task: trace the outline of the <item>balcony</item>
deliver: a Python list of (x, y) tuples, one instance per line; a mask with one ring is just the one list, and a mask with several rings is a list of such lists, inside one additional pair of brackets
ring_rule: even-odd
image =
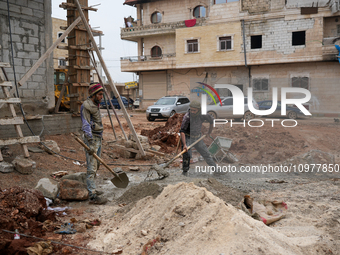
[(124, 72), (151, 71), (152, 70), (161, 70), (172, 69), (176, 67), (176, 56), (175, 52), (170, 54), (164, 54), (158, 57), (146, 56), (123, 57), (121, 59), (121, 71)]
[[(153, 35), (157, 35), (174, 34), (176, 29), (181, 28), (185, 28), (185, 21), (179, 21), (177, 22), (167, 23), (149, 24), (151, 25), (140, 26), (121, 28), (121, 39), (126, 40), (136, 41), (138, 38)], [(206, 23), (206, 19), (204, 18), (199, 18), (201, 19), (196, 19), (196, 25), (194, 26), (201, 26)]]

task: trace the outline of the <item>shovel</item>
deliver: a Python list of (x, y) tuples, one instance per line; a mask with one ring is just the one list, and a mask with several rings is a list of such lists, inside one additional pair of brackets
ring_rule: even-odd
[[(183, 151), (173, 158), (168, 162), (165, 164), (157, 165), (157, 164), (151, 167), (149, 171), (154, 170), (155, 170), (160, 177), (162, 179), (163, 179), (169, 176), (169, 173), (164, 170), (167, 167), (172, 163), (178, 158), (186, 152), (184, 149)], [(188, 151), (190, 149), (199, 142), (203, 139), (204, 139), (206, 135), (204, 135), (201, 137), (189, 146), (187, 147)]]
[[(96, 153), (93, 153), (93, 156), (100, 162), (115, 176), (111, 181), (117, 188), (126, 188), (128, 185), (129, 181), (128, 177), (125, 172), (116, 172), (111, 169)], [(73, 134), (72, 135), (75, 139), (77, 141), (88, 151), (90, 151), (90, 149), (83, 141)]]

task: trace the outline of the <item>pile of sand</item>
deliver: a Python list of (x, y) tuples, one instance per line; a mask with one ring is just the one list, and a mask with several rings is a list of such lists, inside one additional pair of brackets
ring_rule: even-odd
[(182, 183), (175, 185), (168, 185), (157, 198), (147, 197), (141, 200), (125, 215), (117, 215), (108, 219), (96, 233), (96, 240), (89, 243), (90, 247), (107, 252), (111, 252), (119, 248), (123, 249), (123, 254), (140, 254), (145, 244), (159, 236), (161, 241), (156, 241), (147, 254), (256, 254), (303, 254), (302, 250), (288, 238), (260, 222), (249, 217), (243, 212), (228, 204), (205, 189), (196, 186), (192, 183)]

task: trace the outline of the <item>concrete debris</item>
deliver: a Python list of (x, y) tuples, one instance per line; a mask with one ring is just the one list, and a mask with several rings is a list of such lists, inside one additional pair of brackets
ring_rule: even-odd
[(41, 153), (45, 151), (37, 147), (28, 147), (28, 151), (34, 153)]
[(144, 236), (147, 236), (148, 234), (149, 233), (145, 230), (141, 230), (141, 234)]
[(0, 172), (5, 173), (10, 173), (14, 171), (14, 165), (10, 163), (3, 161), (1, 162), (0, 163)]
[(36, 167), (36, 162), (30, 159), (23, 157), (25, 156), (19, 155), (21, 156), (17, 156), (12, 162), (15, 168), (15, 170), (22, 174), (32, 174), (34, 170)]
[(55, 141), (51, 140), (47, 140), (43, 142), (46, 145), (44, 146), (40, 145), (42, 146), (40, 147), (50, 154), (55, 154), (52, 152), (59, 153), (60, 153), (60, 148), (59, 148), (57, 143)]
[(132, 171), (138, 171), (141, 169), (138, 167), (129, 167), (129, 170)]
[(152, 145), (151, 149), (157, 151), (159, 151), (161, 148), (161, 146), (156, 145)]
[[(149, 143), (149, 140), (147, 136), (141, 135), (137, 135), (138, 138), (141, 143)], [(130, 140), (136, 142), (136, 141), (135, 137), (131, 134), (130, 133), (128, 137), (129, 139)]]
[(42, 192), (43, 196), (49, 198), (53, 200), (57, 197), (59, 190), (59, 185), (58, 183), (47, 178), (42, 178), (44, 179), (40, 179), (36, 187), (34, 188)]
[(82, 201), (88, 199), (89, 195), (86, 184), (83, 183), (75, 180), (74, 180), (65, 179), (60, 182), (60, 198), (66, 200), (78, 200)]

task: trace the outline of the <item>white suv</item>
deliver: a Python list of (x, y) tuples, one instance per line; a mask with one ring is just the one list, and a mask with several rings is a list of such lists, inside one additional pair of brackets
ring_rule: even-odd
[(153, 105), (148, 107), (146, 111), (146, 116), (149, 121), (153, 121), (156, 119), (167, 119), (171, 117), (176, 113), (185, 113), (188, 111), (189, 107), (190, 101), (187, 97), (183, 96), (166, 96), (161, 98)]

